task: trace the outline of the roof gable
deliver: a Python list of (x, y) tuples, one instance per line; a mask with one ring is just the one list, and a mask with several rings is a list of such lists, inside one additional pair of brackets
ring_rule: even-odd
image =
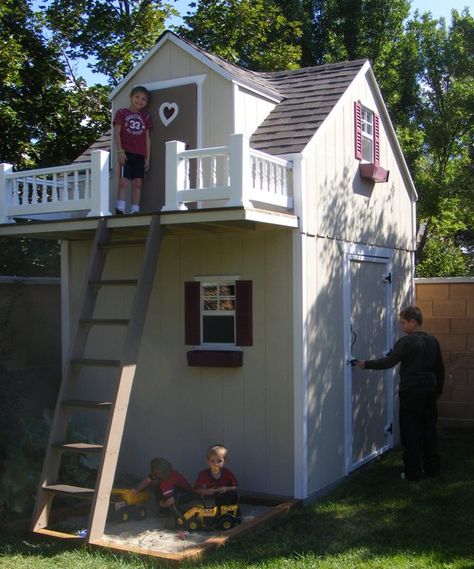
[(271, 82), (267, 81), (263, 74), (247, 70), (201, 48), (189, 41), (180, 37), (168, 30), (161, 35), (156, 44), (148, 53), (110, 93), (109, 99), (113, 98), (124, 88), (143, 65), (156, 54), (163, 45), (167, 42), (172, 42), (190, 55), (195, 58), (226, 79), (256, 91), (277, 101), (281, 100), (281, 95)]
[[(367, 71), (388, 124), (389, 134), (395, 144), (395, 150), (401, 158), (410, 186), (415, 190), (396, 136), (370, 65), (367, 59), (358, 60), (292, 70), (273, 72), (256, 72), (245, 69), (203, 49), (169, 31), (165, 31), (158, 40), (156, 45), (135, 67), (110, 94), (111, 99), (126, 86), (137, 72), (149, 59), (153, 57), (166, 42), (171, 42), (224, 78), (238, 85), (251, 90), (277, 103), (275, 107), (253, 133), (250, 140), (251, 147), (273, 155), (287, 155), (301, 153), (321, 127), (328, 116), (340, 101), (358, 75)], [(110, 147), (112, 133), (108, 132), (92, 146), (99, 148)], [(90, 148), (76, 160), (81, 161), (88, 158)]]

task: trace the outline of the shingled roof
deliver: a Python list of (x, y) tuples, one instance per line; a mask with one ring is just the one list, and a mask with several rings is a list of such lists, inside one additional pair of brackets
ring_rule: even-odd
[[(244, 69), (183, 39), (168, 31), (161, 36), (159, 43), (167, 36), (181, 42), (221, 69), (238, 83), (271, 96), (277, 101), (275, 107), (251, 136), (250, 143), (251, 147), (273, 155), (300, 153), (309, 142), (337, 102), (367, 61), (365, 59), (348, 62), (276, 72), (256, 72)], [(111, 132), (109, 131), (75, 160), (80, 162), (90, 160), (90, 151), (94, 149), (111, 149)]]
[(254, 148), (275, 155), (301, 152), (305, 147), (367, 60), (363, 59), (340, 63), (278, 72), (254, 72), (229, 62), (170, 32), (164, 34), (171, 34), (227, 72), (244, 85), (263, 90), (280, 101), (275, 108), (251, 136), (250, 145)]
[(251, 136), (250, 143), (253, 148), (275, 155), (301, 152), (305, 147), (366, 62), (366, 60), (360, 60), (280, 72), (264, 73), (260, 74), (282, 94), (283, 100), (275, 107)]

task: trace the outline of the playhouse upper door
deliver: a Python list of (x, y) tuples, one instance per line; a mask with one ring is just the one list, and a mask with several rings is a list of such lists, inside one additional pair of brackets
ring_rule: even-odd
[(160, 211), (165, 202), (165, 142), (172, 140), (177, 140), (185, 143), (187, 148), (197, 148), (197, 89), (195, 84), (187, 84), (179, 86), (151, 91), (149, 110), (152, 117), (153, 125), (151, 133), (151, 165), (144, 181), (141, 202), (141, 211)]
[[(365, 359), (382, 357), (387, 351), (391, 337), (391, 294), (388, 294), (391, 289), (388, 276), (388, 264), (379, 259), (366, 258), (350, 260), (350, 306), (352, 356), (361, 359)], [(350, 471), (385, 450), (391, 445), (392, 401), (391, 371), (368, 371), (353, 367), (350, 376), (350, 384), (349, 388), (350, 398), (349, 407), (351, 411)]]

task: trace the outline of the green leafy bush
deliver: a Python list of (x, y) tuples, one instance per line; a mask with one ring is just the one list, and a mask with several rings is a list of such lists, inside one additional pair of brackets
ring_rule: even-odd
[[(0, 433), (0, 437), (6, 437), (5, 454), (3, 469), (3, 473), (0, 480), (0, 510), (2, 517), (11, 516), (12, 513), (16, 515), (26, 515), (32, 512), (51, 424), (51, 411), (45, 411), (41, 417), (30, 416), (22, 419), (20, 423), (20, 436), (9, 437), (7, 432)], [(78, 485), (94, 485), (97, 471), (97, 464), (86, 456), (65, 454), (62, 459), (59, 477), (60, 482)], [(74, 440), (85, 441), (86, 437), (71, 427), (67, 437)]]

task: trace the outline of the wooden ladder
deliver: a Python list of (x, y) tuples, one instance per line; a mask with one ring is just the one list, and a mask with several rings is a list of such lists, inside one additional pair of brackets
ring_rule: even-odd
[[(104, 532), (110, 495), (112, 489), (124, 427), (148, 305), (160, 249), (161, 231), (159, 216), (153, 216), (146, 239), (114, 240), (105, 218), (99, 219), (79, 310), (75, 334), (65, 366), (44, 461), (33, 517), (32, 528), (35, 532), (58, 536), (62, 534), (48, 528), (53, 500), (57, 494), (92, 501), (87, 530), (87, 542), (93, 542), (101, 538)], [(60, 483), (58, 479), (62, 453), (68, 452), (89, 454), (95, 453), (100, 455), (100, 464), (94, 489)], [(115, 397), (110, 401), (79, 400), (73, 396), (79, 380), (80, 371), (85, 365), (100, 369), (112, 369), (116, 380)], [(91, 444), (66, 440), (71, 413), (83, 410), (89, 410), (109, 413), (103, 444)], [(93, 326), (126, 326), (124, 343), (118, 359), (85, 358), (85, 353), (88, 335)], [(102, 278), (108, 251), (114, 248), (144, 246), (144, 253), (138, 279), (106, 280)], [(104, 287), (125, 287), (136, 286), (129, 318), (94, 318), (94, 311), (99, 290)]]

